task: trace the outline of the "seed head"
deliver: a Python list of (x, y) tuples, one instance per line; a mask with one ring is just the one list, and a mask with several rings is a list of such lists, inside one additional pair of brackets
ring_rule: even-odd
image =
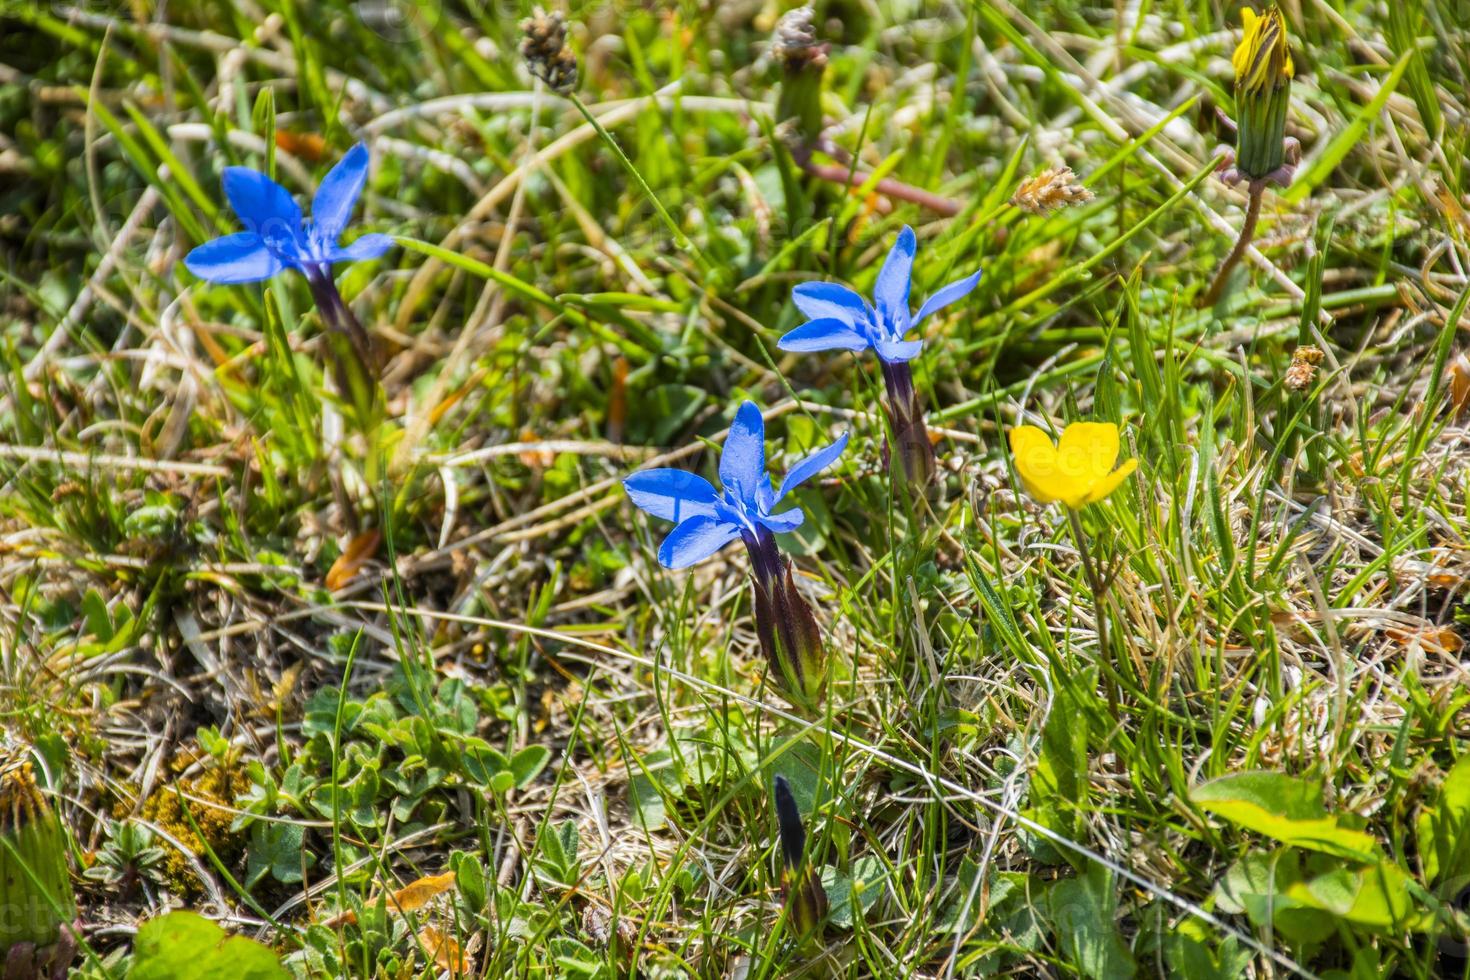
[(1022, 182), (1010, 201), (1022, 210), (1035, 215), (1044, 215), (1068, 206), (1085, 203), (1094, 197), (1093, 193), (1078, 181), (1070, 166), (1049, 169)]
[(520, 25), (523, 35), (520, 51), (532, 75), (546, 83), (552, 90), (560, 94), (570, 93), (576, 86), (578, 77), (577, 57), (566, 44), (567, 27), (564, 16), (558, 11), (547, 12), (538, 6)]
[(826, 62), (826, 46), (818, 43), (813, 8), (807, 5), (792, 10), (783, 15), (778, 22), (772, 38), (772, 52), (785, 68), (823, 67)]
[(1314, 379), (1318, 364), (1324, 359), (1324, 353), (1321, 349), (1311, 345), (1304, 345), (1295, 349), (1291, 363), (1283, 376), (1283, 383), (1286, 388), (1295, 392), (1303, 392), (1309, 387)]

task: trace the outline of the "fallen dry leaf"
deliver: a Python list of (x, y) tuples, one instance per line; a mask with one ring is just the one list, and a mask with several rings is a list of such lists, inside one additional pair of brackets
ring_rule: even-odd
[(417, 934), (418, 940), (438, 967), (443, 970), (448, 970), (455, 975), (462, 975), (470, 973), (470, 966), (468, 959), (455, 939), (432, 925), (425, 925)]
[(319, 162), (324, 158), (326, 151), (326, 142), (322, 136), (311, 133), (301, 133), (278, 129), (275, 135), (277, 147), (286, 152), (311, 162)]
[[(388, 905), (389, 910), (405, 913), (419, 910), (431, 901), (454, 886), (455, 876), (453, 871), (438, 875), (421, 878), (392, 893)], [(348, 910), (322, 923), (330, 928), (357, 922), (354, 911)]]
[(1430, 651), (1451, 655), (1458, 654), (1464, 645), (1464, 640), (1454, 629), (1446, 627), (1428, 626), (1417, 629), (1390, 628), (1385, 631), (1388, 636), (1406, 647), (1416, 645)]
[[(519, 453), (518, 457), (525, 465), (534, 469), (543, 469), (551, 466), (555, 461), (555, 453), (546, 449), (535, 449)], [(540, 441), (538, 435), (530, 429), (523, 429), (519, 440), (524, 443), (535, 443)]]
[(376, 529), (371, 529), (355, 536), (330, 568), (324, 580), (328, 591), (336, 591), (350, 582), (361, 569), (364, 564), (374, 556), (381, 542), (381, 532)]
[(1452, 358), (1446, 368), (1446, 383), (1447, 393), (1455, 416), (1461, 415), (1470, 404), (1470, 358), (1463, 350)]

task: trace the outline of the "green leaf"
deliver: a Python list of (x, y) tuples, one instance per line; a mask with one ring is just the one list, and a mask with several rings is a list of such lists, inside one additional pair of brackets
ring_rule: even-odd
[(476, 914), (485, 908), (487, 897), (486, 882), (483, 865), (475, 854), (466, 852), (456, 852), (451, 855), (450, 865), (455, 874), (455, 883), (466, 904)]
[(1413, 882), (1404, 871), (1387, 860), (1352, 866), (1333, 856), (1307, 855), (1284, 847), (1272, 853), (1254, 852), (1236, 862), (1217, 885), (1215, 895), (1218, 909), (1229, 914), (1245, 913), (1256, 927), (1271, 926), (1296, 943), (1314, 943), (1328, 938), (1342, 921), (1379, 934), (1398, 935), (1430, 927), (1434, 918), (1412, 902)]
[(662, 828), (667, 821), (665, 793), (674, 798), (683, 797), (683, 787), (677, 762), (667, 749), (658, 749), (640, 759), (638, 771), (634, 772), (629, 783), (629, 800), (635, 823), (650, 831)]
[(542, 833), (538, 839), (539, 847), (537, 864), (559, 884), (570, 886), (576, 883), (581, 875), (581, 866), (579, 858), (580, 838), (575, 822), (566, 819), (550, 829), (550, 833)]
[(1127, 980), (1136, 974), (1137, 968), (1131, 953), (1118, 934), (1113, 921), (1116, 902), (1113, 892), (1111, 872), (1094, 863), (1082, 877), (1060, 881), (1051, 888), (1049, 901), (1051, 916), (1064, 956), (1086, 976), (1095, 980)]
[(1336, 817), (1327, 815), (1321, 801), (1321, 789), (1318, 784), (1281, 773), (1260, 771), (1227, 775), (1198, 786), (1191, 791), (1190, 798), (1196, 805), (1242, 828), (1263, 834), (1283, 843), (1363, 862), (1374, 862), (1381, 856), (1376, 841), (1368, 834), (1340, 827)]
[(1458, 879), (1470, 875), (1470, 753), (1459, 759), (1446, 776), (1435, 804), (1421, 813), (1416, 820), (1417, 843), (1422, 857), (1425, 880), (1432, 885), (1441, 879)]
[(775, 775), (785, 776), (799, 810), (803, 815), (810, 815), (826, 802), (827, 796), (823, 791), (825, 787), (821, 778), (823, 759), (820, 747), (807, 738), (796, 737), (777, 739), (772, 746), (772, 759), (769, 764), (768, 783), (773, 782)]
[[(481, 786), (492, 786), (498, 774), (505, 773), (509, 774), (511, 763), (504, 754), (495, 749), (483, 740), (475, 737), (468, 737), (463, 740), (460, 760), (466, 777), (474, 783)], [(504, 789), (497, 789), (496, 792), (503, 792), (510, 787), (506, 785)], [(510, 776), (508, 783), (513, 784), (514, 777)]]
[[(1026, 815), (1048, 829), (1068, 839), (1076, 840), (1083, 836), (1081, 821), (1088, 797), (1088, 728), (1086, 714), (1070, 688), (1058, 687), (1055, 704), (1044, 727), (1038, 760), (1031, 779), (1029, 799), (1031, 806)], [(1048, 842), (1042, 840), (1033, 845), (1039, 858), (1050, 863), (1060, 863), (1062, 858)]]
[(857, 910), (867, 911), (872, 908), (882, 894), (887, 876), (887, 871), (882, 861), (874, 855), (866, 855), (854, 861), (851, 875), (845, 874), (832, 867), (823, 867), (821, 877), (829, 902), (828, 922), (840, 928), (852, 928)]
[(1162, 938), (1162, 945), (1172, 976), (1197, 980), (1241, 980), (1252, 959), (1252, 951), (1240, 948), (1235, 936), (1228, 936), (1212, 951), (1208, 930), (1198, 920), (1187, 919)]
[(291, 823), (258, 821), (252, 825), (248, 850), (246, 888), (252, 887), (269, 874), (282, 884), (294, 884), (303, 881), (303, 857), (310, 863), (311, 855), (303, 849), (303, 826)]
[(263, 945), (245, 937), (230, 936), (216, 924), (193, 912), (175, 911), (146, 923), (137, 932), (133, 965), (127, 974), (128, 980), (172, 980), (186, 976), (193, 980), (290, 980), (291, 974), (282, 966), (274, 953)]
[(1401, 935), (1406, 931), (1421, 930), (1432, 924), (1432, 916), (1415, 906), (1411, 897), (1412, 881), (1404, 871), (1386, 860), (1360, 867), (1345, 866), (1328, 858), (1312, 857), (1306, 863), (1308, 878), (1287, 888), (1286, 895), (1306, 906), (1319, 908), (1343, 920), (1382, 934)]
[(525, 788), (541, 773), (549, 761), (551, 753), (547, 747), (540, 745), (531, 745), (517, 752), (509, 762), (509, 768), (514, 778), (516, 788)]

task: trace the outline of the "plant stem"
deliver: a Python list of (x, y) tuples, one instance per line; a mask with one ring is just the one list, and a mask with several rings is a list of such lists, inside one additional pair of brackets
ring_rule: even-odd
[(1119, 716), (1119, 699), (1117, 685), (1109, 658), (1111, 656), (1106, 611), (1104, 602), (1105, 586), (1093, 561), (1077, 510), (1067, 506), (1068, 519), (1094, 602), (1094, 614), (1099, 645), (1099, 667), (1112, 715), (1116, 723)]
[(705, 273), (712, 272), (712, 266), (699, 248), (679, 227), (657, 196), (614, 138), (591, 113), (576, 93), (570, 93), (567, 97), (617, 157), (624, 168), (633, 178), (673, 237), (677, 247), (691, 254)]
[[(958, 202), (890, 178), (881, 178), (873, 187), (874, 192), (919, 205), (945, 217), (956, 216), (962, 208)], [(818, 163), (812, 160), (812, 151), (810, 147), (803, 145), (792, 149), (792, 157), (804, 172), (816, 178), (853, 188), (861, 187), (869, 181), (870, 175), (861, 172), (852, 167)]]
[(1211, 307), (1218, 301), (1230, 274), (1244, 255), (1252, 240), (1259, 217), (1266, 182), (1254, 180), (1248, 186), (1248, 202), (1245, 220), (1235, 246), (1222, 263), (1208, 290), (1198, 303), (1202, 307)]

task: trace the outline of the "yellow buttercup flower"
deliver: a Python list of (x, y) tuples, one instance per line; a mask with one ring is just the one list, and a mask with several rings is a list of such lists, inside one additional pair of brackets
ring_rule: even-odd
[(1285, 19), (1274, 3), (1262, 16), (1247, 7), (1241, 10), (1245, 35), (1231, 58), (1238, 92), (1259, 92), (1285, 85), (1294, 77), (1294, 67), (1287, 41)]
[(1069, 508), (1077, 509), (1102, 499), (1118, 487), (1137, 467), (1137, 459), (1130, 458), (1114, 469), (1120, 450), (1119, 428), (1111, 423), (1078, 422), (1067, 425), (1056, 445), (1044, 430), (1030, 425), (1017, 426), (1009, 431), (1009, 441), (1016, 469), (1027, 491), (1041, 503), (1059, 501)]

